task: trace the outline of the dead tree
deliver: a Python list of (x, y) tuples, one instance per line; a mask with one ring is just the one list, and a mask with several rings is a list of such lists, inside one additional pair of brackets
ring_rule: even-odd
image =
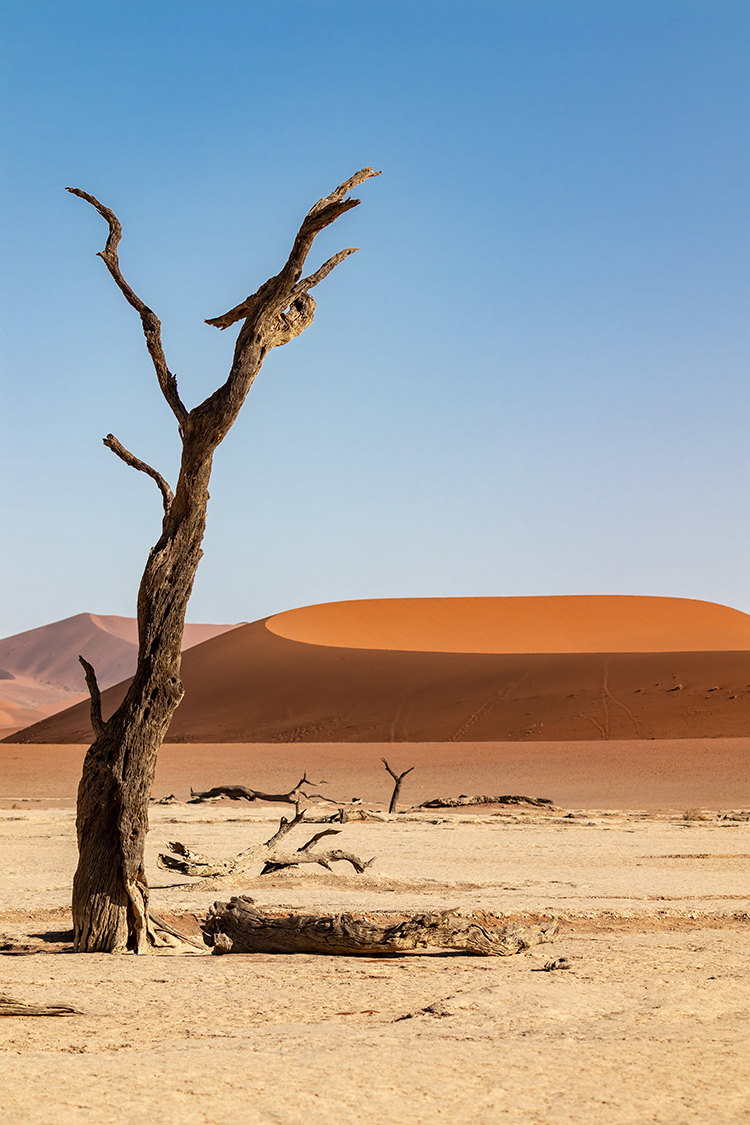
[(313, 850), (318, 841), (325, 837), (339, 834), (340, 830), (328, 829), (319, 832), (295, 851), (285, 851), (279, 846), (288, 833), (304, 820), (304, 812), (298, 809), (292, 821), (282, 817), (278, 831), (265, 843), (253, 845), (244, 851), (226, 860), (208, 857), (192, 850), (180, 842), (170, 842), (168, 846), (173, 855), (160, 854), (157, 861), (160, 868), (176, 871), (191, 877), (222, 877), (238, 874), (249, 874), (252, 868), (258, 868), (261, 876), (287, 867), (305, 864), (317, 864), (329, 870), (332, 862), (348, 862), (360, 875), (373, 864), (374, 857), (366, 861), (351, 853), (337, 849), (323, 852)]
[(304, 775), (293, 789), (285, 793), (273, 794), (253, 790), (245, 786), (239, 785), (225, 785), (213, 787), (209, 790), (200, 792), (191, 789), (191, 798), (189, 803), (200, 803), (204, 801), (224, 796), (232, 800), (246, 800), (250, 802), (257, 800), (272, 803), (280, 803), (293, 804), (298, 807), (302, 800), (318, 799), (332, 803), (338, 803), (318, 793), (308, 793), (301, 788), (305, 784), (316, 784)]
[(389, 814), (396, 812), (398, 798), (403, 780), (415, 767), (411, 767), (399, 775), (393, 771), (386, 759), (380, 758), (384, 764), (387, 771), (394, 780), (395, 783), (388, 810)]
[(257, 908), (250, 897), (238, 896), (228, 903), (216, 902), (202, 927), (206, 943), (213, 946), (214, 953), (307, 953), (349, 955), (397, 954), (427, 947), (447, 948), (473, 954), (489, 956), (507, 956), (519, 953), (535, 945), (553, 940), (559, 928), (556, 919), (527, 927), (516, 923), (491, 929), (455, 910), (413, 915), (406, 920), (390, 925), (379, 925), (348, 914), (325, 916), (308, 915), (281, 917), (268, 914)]
[(536, 798), (518, 795), (511, 795), (489, 796), (480, 795), (472, 797), (462, 795), (456, 798), (437, 798), (424, 802), (417, 807), (421, 809), (446, 808), (454, 808), (467, 806), (496, 804), (505, 805), (528, 805), (534, 807), (540, 807), (550, 810), (557, 809), (551, 799), (543, 798)]
[(174, 493), (162, 475), (130, 452), (111, 434), (103, 441), (124, 463), (152, 477), (161, 493), (164, 510), (161, 535), (149, 555), (139, 589), (137, 608), (139, 643), (137, 668), (124, 700), (112, 716), (104, 721), (94, 668), (82, 659), (91, 698), (91, 719), (95, 738), (86, 755), (78, 793), (77, 822), (79, 861), (73, 884), (74, 948), (79, 952), (114, 952), (132, 948), (141, 953), (158, 940), (154, 924), (149, 918), (149, 896), (144, 867), (144, 846), (148, 825), (147, 812), (157, 755), (184, 690), (180, 677), (180, 653), (186, 609), (202, 552), (212, 462), (215, 451), (232, 426), (269, 351), (294, 339), (312, 323), (316, 303), (310, 291), (355, 249), (342, 249), (311, 275), (301, 276), (316, 235), (361, 201), (347, 197), (351, 189), (378, 173), (367, 167), (315, 204), (303, 221), (283, 269), (233, 309), (207, 323), (223, 329), (240, 322), (241, 326), (227, 380), (191, 411), (183, 403), (162, 346), (160, 320), (127, 283), (121, 271), (117, 252), (123, 229), (115, 214), (90, 194), (75, 188), (66, 189), (90, 203), (106, 221), (110, 230), (104, 250), (99, 254), (125, 299), (139, 313), (146, 344), (162, 394), (175, 417), (182, 444), (181, 468)]

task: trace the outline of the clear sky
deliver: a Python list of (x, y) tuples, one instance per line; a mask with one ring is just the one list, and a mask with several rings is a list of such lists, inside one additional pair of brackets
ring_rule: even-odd
[(745, 0), (283, 0), (57, 0), (3, 5), (4, 171), (3, 601), (0, 636), (85, 611), (132, 616), (144, 557), (160, 531), (160, 497), (152, 482), (122, 465), (100, 442), (108, 431), (174, 481), (179, 453), (174, 421), (156, 386), (137, 321), (96, 256), (107, 232), (101, 218), (63, 187), (80, 186), (113, 207), (125, 226), (120, 258), (127, 279), (163, 320), (166, 353), (190, 407), (225, 379), (236, 329), (220, 333), (202, 323), (234, 305), (280, 268), (301, 218), (315, 201), (363, 165), (384, 170), (356, 192), (364, 201), (318, 240), (311, 266), (348, 244), (362, 248), (318, 288), (316, 322), (302, 337), (271, 354), (234, 429), (217, 453), (205, 549), (189, 614), (192, 621), (250, 620), (302, 604), (356, 597), (620, 593), (691, 596), (750, 610), (750, 386), (748, 375), (748, 164), (750, 9)]

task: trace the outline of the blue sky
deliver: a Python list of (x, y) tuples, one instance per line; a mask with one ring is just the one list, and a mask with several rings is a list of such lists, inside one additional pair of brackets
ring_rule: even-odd
[(189, 615), (192, 620), (250, 620), (298, 605), (353, 597), (624, 593), (703, 597), (750, 611), (750, 390), (748, 378), (748, 141), (750, 8), (732, 0), (552, 0), (195, 2), (27, 2), (3, 8), (3, 481), (3, 636), (83, 611), (132, 615), (142, 565), (161, 524), (159, 492), (101, 446), (108, 431), (174, 481), (179, 452), (173, 419), (157, 390), (137, 321), (97, 258), (105, 225), (66, 185), (93, 192), (117, 212), (125, 227), (120, 259), (127, 279), (162, 319), (167, 356), (191, 407), (225, 378), (234, 338), (202, 323), (234, 305), (279, 269), (307, 208), (355, 170), (371, 163), (384, 174), (356, 191), (364, 203), (320, 237), (311, 266), (345, 245), (362, 247), (319, 287), (316, 322), (301, 338), (272, 353), (216, 460), (205, 549)]

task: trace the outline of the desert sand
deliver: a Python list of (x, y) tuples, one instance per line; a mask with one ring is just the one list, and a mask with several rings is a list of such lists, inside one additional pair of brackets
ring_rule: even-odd
[[(322, 604), (293, 610), (228, 631), (190, 647), (183, 660), (184, 698), (167, 736), (173, 742), (377, 742), (655, 739), (744, 736), (750, 729), (750, 616), (725, 606), (686, 598), (600, 596), (379, 599)], [(92, 738), (86, 699), (9, 737), (30, 743), (77, 743)], [(83, 634), (65, 656), (75, 683), (80, 682), (79, 650), (98, 663)], [(104, 716), (118, 707), (130, 681), (124, 680), (103, 693)], [(97, 643), (124, 645), (125, 631), (95, 627)], [(115, 682), (105, 660), (104, 687)], [(98, 622), (125, 621), (90, 617), (89, 632)]]
[[(403, 783), (402, 798), (410, 806), (441, 796), (518, 794), (548, 798), (560, 806), (639, 809), (677, 814), (690, 807), (725, 809), (750, 805), (750, 738), (735, 739), (629, 740), (563, 742), (425, 743), (165, 744), (160, 751), (153, 793), (159, 798), (172, 794), (187, 801), (191, 788), (198, 791), (224, 784), (240, 784), (269, 792), (288, 792), (305, 772), (316, 783), (312, 787), (337, 804), (356, 798), (387, 805), (391, 784), (380, 759), (385, 756), (397, 771), (416, 767)], [(86, 745), (28, 745), (0, 743), (0, 809), (20, 802), (37, 807), (70, 807), (74, 801)]]
[[(168, 742), (391, 742), (450, 741), (460, 744), (477, 741), (653, 739), (745, 736), (750, 730), (750, 653), (742, 650), (645, 652), (507, 654), (385, 650), (314, 645), (275, 636), (263, 621), (243, 626), (189, 650), (183, 657), (182, 672), (186, 693), (170, 727)], [(88, 701), (83, 702), (10, 736), (17, 743), (80, 743), (91, 738)], [(111, 715), (127, 690), (127, 681), (103, 693), (103, 714)]]
[[(89, 730), (86, 705), (75, 706), (0, 744), (0, 817), (5, 875), (0, 893), (0, 932), (6, 935), (4, 990), (23, 1001), (74, 1006), (79, 1016), (0, 1019), (2, 1105), (13, 1125), (131, 1125), (155, 1118), (170, 1125), (382, 1123), (386, 1125), (569, 1125), (728, 1125), (750, 1119), (749, 938), (750, 926), (750, 636), (744, 614), (691, 602), (677, 612), (668, 599), (495, 599), (458, 610), (450, 598), (404, 603), (340, 603), (281, 614), (204, 641), (183, 656), (186, 693), (157, 766), (151, 817), (146, 859), (154, 910), (195, 936), (212, 902), (247, 893), (262, 907), (281, 912), (352, 912), (391, 921), (406, 912), (453, 908), (487, 921), (559, 919), (558, 937), (515, 958), (483, 958), (438, 951), (383, 958), (247, 955), (162, 951), (146, 956), (71, 955), (69, 897), (76, 862), (75, 795)], [(341, 808), (368, 809), (379, 819), (342, 824), (336, 844), (376, 862), (360, 876), (340, 866), (197, 880), (158, 868), (157, 857), (174, 840), (221, 858), (269, 838), (289, 806), (221, 800), (189, 805), (190, 792), (227, 783), (285, 792), (305, 773), (311, 780), (308, 820), (319, 822)], [(422, 801), (461, 794), (548, 797), (553, 807), (491, 805), (420, 811)], [(392, 785), (380, 757), (406, 776), (399, 814), (385, 814)], [(125, 683), (104, 692), (105, 713), (118, 705)], [(321, 828), (295, 828), (297, 847)], [(564, 958), (569, 968), (544, 970)]]
[[(592, 808), (541, 810), (515, 807), (404, 814), (384, 821), (346, 824), (340, 845), (377, 860), (364, 876), (308, 868), (267, 877), (191, 880), (157, 868), (156, 857), (175, 838), (207, 853), (227, 856), (272, 834), (283, 807), (229, 803), (153, 805), (146, 863), (154, 907), (193, 934), (212, 901), (245, 892), (267, 909), (324, 912), (347, 910), (392, 918), (404, 911), (449, 908), (530, 920), (556, 915), (562, 927), (556, 941), (512, 958), (483, 958), (437, 952), (382, 958), (157, 953), (147, 956), (70, 955), (69, 889), (76, 858), (73, 808), (19, 800), (0, 813), (5, 872), (0, 900), (0, 928), (11, 942), (31, 944), (43, 952), (4, 958), (4, 990), (27, 1002), (67, 1004), (82, 1012), (69, 1018), (7, 1018), (0, 1021), (3, 1059), (1, 1085), (5, 1119), (25, 1125), (140, 1122), (155, 1117), (169, 1125), (241, 1121), (251, 1125), (379, 1121), (386, 1125), (599, 1124), (726, 1125), (746, 1120), (750, 1110), (747, 941), (750, 922), (750, 820), (705, 809), (705, 820), (685, 820), (682, 813)], [(193, 771), (169, 774), (177, 762), (164, 761), (160, 780), (183, 790)], [(544, 971), (545, 963), (566, 957), (568, 970)], [(6, 747), (4, 751), (38, 755), (41, 747)], [(307, 816), (326, 815), (331, 807), (314, 804)]]

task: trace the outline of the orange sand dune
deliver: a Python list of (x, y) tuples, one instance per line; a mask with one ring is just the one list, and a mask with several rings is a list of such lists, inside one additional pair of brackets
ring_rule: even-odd
[[(137, 654), (137, 623), (135, 618), (82, 613), (54, 623), (1, 639), (0, 648), (0, 726), (24, 726), (69, 706), (86, 695), (85, 681), (78, 658), (81, 653), (95, 666), (100, 685), (105, 688), (118, 683), (134, 671)], [(183, 650), (232, 629), (234, 625), (187, 624), (183, 639)]]
[(277, 636), (310, 644), (349, 648), (467, 653), (673, 652), (682, 651), (750, 650), (750, 615), (722, 605), (690, 599), (615, 595), (580, 595), (576, 596), (519, 597), (408, 598), (347, 601), (314, 605), (288, 611), (267, 619), (266, 627)]
[[(452, 742), (705, 738), (745, 736), (750, 730), (750, 651), (597, 653), (468, 653), (347, 648), (300, 643), (273, 634), (262, 621), (230, 631), (184, 653), (182, 671), (186, 692), (167, 737), (170, 742), (232, 743), (265, 742)], [(91, 738), (88, 703), (82, 703), (11, 736), (13, 742), (83, 743)], [(127, 681), (102, 693), (105, 717), (117, 707), (127, 687)]]

